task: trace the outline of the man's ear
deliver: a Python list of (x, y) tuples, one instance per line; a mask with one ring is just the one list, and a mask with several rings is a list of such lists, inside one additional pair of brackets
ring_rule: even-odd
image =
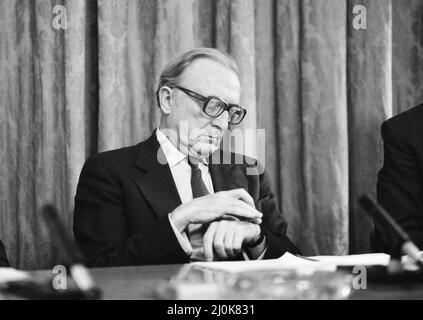
[(171, 92), (172, 94), (172, 89), (166, 86), (162, 86), (164, 87), (161, 87), (158, 94), (159, 96), (160, 108), (164, 114), (169, 115), (171, 112), (171, 103), (172, 97)]

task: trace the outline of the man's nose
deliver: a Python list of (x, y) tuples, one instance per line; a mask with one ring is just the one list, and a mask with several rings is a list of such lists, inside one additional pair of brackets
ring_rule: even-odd
[(213, 119), (212, 121), (212, 125), (219, 127), (219, 129), (223, 131), (227, 129), (228, 127), (229, 114), (228, 111), (224, 111), (219, 117)]

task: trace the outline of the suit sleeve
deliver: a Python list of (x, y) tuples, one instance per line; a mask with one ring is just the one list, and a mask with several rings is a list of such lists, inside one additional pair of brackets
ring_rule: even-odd
[[(401, 137), (402, 132), (394, 126), (388, 121), (382, 125), (382, 136), (384, 143), (384, 164), (378, 176), (377, 193), (378, 200), (381, 204), (393, 217), (410, 235), (413, 241), (421, 248), (423, 248), (423, 195), (422, 178), (418, 168), (417, 160), (411, 149)], [(379, 223), (375, 223), (375, 229), (372, 243), (373, 251), (381, 251), (390, 252), (395, 244), (395, 237), (391, 234)]]
[(262, 228), (267, 240), (267, 248), (263, 259), (269, 259), (278, 258), (286, 252), (290, 252), (294, 254), (299, 254), (300, 250), (291, 242), (287, 235), (287, 223), (278, 207), (278, 205), (275, 197), (271, 190), (271, 186), (270, 179), (267, 173), (264, 170), (264, 173), (260, 175), (260, 182), (259, 199), (256, 203), (257, 209), (263, 213), (263, 219)]
[(168, 219), (157, 220), (151, 227), (145, 228), (145, 232), (128, 235), (122, 191), (118, 179), (112, 176), (99, 158), (91, 157), (85, 164), (80, 177), (75, 198), (74, 231), (76, 242), (82, 250), (90, 267), (98, 267), (128, 265), (159, 264), (182, 263), (188, 262), (189, 258), (179, 245)]

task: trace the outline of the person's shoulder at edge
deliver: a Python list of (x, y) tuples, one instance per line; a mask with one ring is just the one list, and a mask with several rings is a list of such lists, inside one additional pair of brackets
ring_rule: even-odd
[(419, 131), (423, 129), (423, 103), (416, 106), (398, 114), (387, 120), (383, 122), (382, 129), (383, 130), (388, 128), (398, 134), (405, 135), (409, 135), (409, 134), (413, 135), (419, 133)]

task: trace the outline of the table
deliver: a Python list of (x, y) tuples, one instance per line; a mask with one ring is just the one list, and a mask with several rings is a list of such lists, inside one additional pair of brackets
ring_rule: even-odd
[[(153, 266), (148, 266), (124, 267), (96, 268), (90, 269), (92, 275), (96, 283), (102, 290), (104, 299), (156, 299), (155, 289), (159, 284), (164, 283), (177, 274), (185, 265), (158, 265)], [(367, 289), (363, 290), (353, 290), (350, 300), (361, 299), (370, 300), (375, 299), (423, 299), (423, 284), (393, 285), (389, 285), (373, 284), (369, 283)], [(36, 276), (47, 277), (52, 275), (51, 271), (38, 271), (32, 272)]]

